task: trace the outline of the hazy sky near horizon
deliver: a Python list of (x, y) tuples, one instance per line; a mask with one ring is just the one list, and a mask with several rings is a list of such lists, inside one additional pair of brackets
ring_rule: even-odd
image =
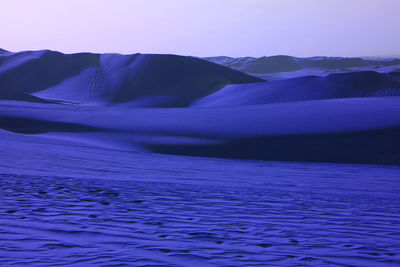
[(257, 56), (283, 54), (298, 56), (314, 56), (318, 55), (339, 56), (377, 56), (400, 55), (400, 0), (56, 0), (0, 0), (1, 11), (0, 22), (0, 47), (11, 51), (49, 49), (61, 51), (66, 53), (88, 51), (92, 52), (145, 53), (167, 53), (198, 56), (214, 56), (219, 55), (236, 56)]

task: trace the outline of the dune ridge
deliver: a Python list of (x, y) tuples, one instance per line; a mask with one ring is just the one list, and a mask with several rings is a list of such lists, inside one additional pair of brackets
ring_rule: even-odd
[(283, 55), (279, 55), (277, 56), (266, 56), (258, 58), (250, 57), (243, 57), (235, 58), (223, 56), (215, 57), (207, 57), (204, 59), (247, 73), (268, 73), (289, 72), (309, 68), (319, 68), (329, 70), (368, 67), (378, 67), (395, 66), (400, 65), (400, 59), (396, 58), (379, 58), (377, 59), (361, 58), (327, 57), (325, 56), (302, 58)]
[(398, 79), (391, 74), (382, 74), (370, 71), (368, 72), (357, 72), (337, 74), (333, 74), (326, 77), (309, 76), (254, 84), (232, 85), (227, 86), (215, 93), (202, 98), (192, 104), (193, 107), (219, 107), (268, 104), (274, 103), (287, 102), (305, 101), (325, 99), (371, 97), (400, 96), (400, 83)]
[(17, 53), (9, 53), (0, 55), (0, 88), (25, 94), (31, 94), (39, 98), (80, 103), (115, 104), (132, 102), (145, 98), (145, 104), (152, 106), (186, 106), (195, 99), (213, 92), (227, 84), (261, 82), (262, 80), (222, 66), (195, 58), (171, 55), (152, 55), (136, 54), (132, 55), (80, 53), (69, 55), (46, 50), (44, 51), (29, 51)]

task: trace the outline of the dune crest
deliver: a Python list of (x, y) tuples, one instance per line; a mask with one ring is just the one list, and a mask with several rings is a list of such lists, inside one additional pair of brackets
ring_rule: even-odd
[(252, 57), (243, 57), (235, 58), (223, 56), (215, 57), (206, 57), (205, 59), (222, 65), (248, 73), (262, 73), (266, 74), (268, 73), (289, 72), (309, 68), (318, 68), (328, 70), (369, 67), (375, 68), (400, 65), (400, 59), (396, 58), (379, 58), (375, 59), (365, 58), (358, 58), (330, 57), (323, 56), (303, 58), (281, 55), (277, 56), (273, 56), (256, 58)]
[(171, 55), (150, 55), (136, 54), (132, 55), (80, 53), (67, 55), (57, 52), (45, 50), (46, 51), (29, 51), (17, 53), (9, 53), (0, 55), (0, 88), (26, 94), (32, 94), (40, 98), (84, 104), (91, 103), (111, 105), (131, 102), (145, 98), (144, 105), (151, 106), (165, 105), (170, 106), (186, 106), (196, 99), (215, 91), (227, 84), (234, 84), (258, 82), (262, 80), (228, 68), (196, 58)]
[(358, 72), (335, 74), (325, 77), (309, 76), (254, 84), (230, 85), (213, 94), (207, 96), (193, 103), (192, 107), (226, 107), (267, 104), (275, 103), (305, 101), (327, 99), (347, 98), (370, 97), (400, 96), (400, 81), (392, 74), (382, 74), (370, 71), (368, 72)]

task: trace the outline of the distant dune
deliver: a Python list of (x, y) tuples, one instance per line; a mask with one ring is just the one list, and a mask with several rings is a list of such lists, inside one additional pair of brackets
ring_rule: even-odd
[(378, 59), (356, 58), (328, 57), (319, 57), (301, 58), (281, 55), (279, 56), (275, 56), (255, 58), (251, 57), (236, 58), (226, 57), (208, 57), (204, 59), (247, 73), (253, 73), (264, 74), (284, 72), (290, 72), (308, 68), (318, 68), (328, 70), (341, 70), (351, 68), (362, 68), (368, 67), (375, 68), (391, 66), (400, 66), (400, 59), (394, 58), (384, 59), (386, 58)]
[(204, 58), (210, 61), (235, 69), (245, 72), (252, 73), (273, 73), (293, 71), (300, 70), (302, 66), (297, 58), (281, 55), (283, 56), (276, 56), (256, 58), (247, 57), (243, 58), (216, 57)]
[[(257, 59), (249, 58), (234, 59), (220, 57), (214, 60), (222, 65), (197, 58), (172, 55), (135, 54), (131, 55), (82, 53), (68, 55), (48, 50), (0, 53), (0, 129), (12, 132), (17, 138), (23, 134), (38, 135), (43, 138), (67, 139), (83, 147), (92, 146), (126, 150), (136, 153), (140, 151), (210, 157), (289, 161), (336, 162), (400, 165), (400, 73), (396, 60), (345, 59), (324, 57), (301, 59), (284, 56)], [(248, 71), (264, 71), (275, 72), (272, 81), (267, 81), (236, 70), (242, 68)], [(319, 75), (305, 75), (311, 70)], [(297, 78), (291, 78), (290, 73), (296, 73)], [(346, 66), (350, 69), (342, 70), (338, 69)], [(366, 65), (360, 69), (352, 67)], [(382, 66), (377, 69), (372, 64)]]

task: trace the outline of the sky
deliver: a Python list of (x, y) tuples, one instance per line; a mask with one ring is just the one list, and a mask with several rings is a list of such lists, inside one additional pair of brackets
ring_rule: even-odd
[(155, 53), (200, 56), (266, 56), (282, 54), (302, 57), (311, 56), (383, 56), (400, 55), (400, 0), (0, 0), (1, 13), (0, 20), (0, 48), (12, 51), (50, 49), (67, 53), (82, 52), (100, 52), (129, 54), (136, 53)]

